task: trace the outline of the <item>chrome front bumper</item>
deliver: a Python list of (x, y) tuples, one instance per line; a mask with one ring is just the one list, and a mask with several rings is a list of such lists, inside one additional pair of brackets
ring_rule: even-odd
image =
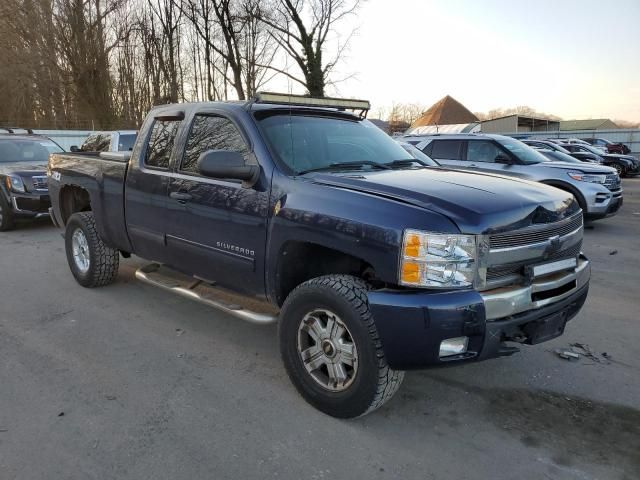
[[(580, 255), (576, 269), (569, 273), (564, 272), (546, 276), (533, 280), (529, 286), (510, 286), (486, 291), (481, 293), (485, 308), (486, 321), (493, 321), (527, 311), (531, 311), (548, 305), (568, 297), (582, 288), (589, 282), (590, 274), (590, 265), (588, 260)], [(558, 295), (546, 297), (545, 291), (552, 295), (555, 291), (561, 291)], [(537, 300), (534, 297), (544, 297)]]

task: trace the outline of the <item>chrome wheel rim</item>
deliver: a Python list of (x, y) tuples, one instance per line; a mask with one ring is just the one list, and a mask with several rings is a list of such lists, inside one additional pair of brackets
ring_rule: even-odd
[(622, 167), (620, 165), (616, 164), (614, 164), (614, 167), (620, 177), (622, 174)]
[(307, 313), (302, 320), (298, 328), (297, 343), (298, 353), (306, 371), (324, 389), (334, 392), (344, 391), (352, 384), (356, 376), (358, 368), (358, 355), (356, 346), (352, 336), (345, 324), (336, 314), (330, 311), (317, 309)]
[(89, 270), (90, 264), (90, 260), (88, 243), (84, 232), (80, 229), (76, 229), (72, 236), (72, 251), (74, 262), (77, 268), (81, 273), (85, 273)]

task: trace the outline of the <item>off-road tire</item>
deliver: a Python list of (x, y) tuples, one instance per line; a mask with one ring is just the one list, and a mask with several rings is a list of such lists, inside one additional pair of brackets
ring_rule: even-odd
[[(67, 222), (65, 233), (65, 246), (68, 263), (72, 273), (78, 283), (84, 287), (91, 288), (104, 286), (113, 282), (117, 277), (119, 265), (119, 252), (105, 244), (98, 234), (93, 212), (74, 213)], [(80, 270), (74, 259), (72, 243), (74, 232), (79, 229), (83, 232), (88, 246), (89, 262), (89, 268), (85, 273)]]
[(0, 192), (0, 211), (1, 215), (0, 224), (0, 231), (7, 231), (12, 230), (15, 226), (15, 221), (12, 209), (11, 209), (2, 192)]
[[(400, 386), (405, 372), (393, 370), (388, 366), (374, 320), (369, 308), (367, 296), (368, 286), (362, 279), (347, 275), (328, 275), (306, 281), (291, 292), (284, 304), (281, 312), (279, 324), (279, 337), (281, 354), (287, 372), (293, 384), (306, 401), (326, 414), (340, 418), (351, 418), (361, 416), (376, 410), (393, 397)], [(305, 315), (316, 309), (326, 309), (336, 313), (348, 329), (357, 350), (358, 368), (351, 384), (344, 391), (335, 392), (327, 390), (318, 384), (305, 368), (299, 352), (297, 340), (298, 328)]]

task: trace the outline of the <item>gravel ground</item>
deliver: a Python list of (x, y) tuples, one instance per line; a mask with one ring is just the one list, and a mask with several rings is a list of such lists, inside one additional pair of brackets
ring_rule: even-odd
[[(584, 250), (592, 261), (591, 293), (583, 310), (568, 326), (564, 336), (542, 345), (526, 347), (516, 356), (474, 364), (408, 373), (399, 394), (378, 412), (358, 420), (342, 421), (325, 416), (304, 403), (288, 381), (279, 358), (275, 328), (251, 325), (135, 281), (133, 272), (143, 263), (138, 259), (123, 260), (117, 283), (91, 291), (77, 286), (67, 267), (60, 232), (45, 221), (0, 234), (0, 479), (250, 479), (255, 478), (328, 479), (640, 479), (640, 330), (638, 326), (640, 263), (640, 178), (625, 180), (625, 204), (619, 215), (587, 226)], [(558, 358), (553, 350), (577, 342), (589, 345), (602, 362), (584, 358), (575, 363)]]

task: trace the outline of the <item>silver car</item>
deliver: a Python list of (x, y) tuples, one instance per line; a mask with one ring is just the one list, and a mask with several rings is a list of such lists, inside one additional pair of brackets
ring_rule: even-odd
[(424, 153), (443, 165), (457, 169), (510, 176), (540, 182), (557, 187), (573, 194), (582, 208), (586, 218), (593, 220), (613, 215), (618, 211), (623, 202), (623, 192), (618, 174), (613, 168), (595, 164), (552, 162), (539, 152), (520, 141), (507, 136), (483, 134), (438, 134), (434, 135), (403, 136), (402, 140), (415, 146)]

